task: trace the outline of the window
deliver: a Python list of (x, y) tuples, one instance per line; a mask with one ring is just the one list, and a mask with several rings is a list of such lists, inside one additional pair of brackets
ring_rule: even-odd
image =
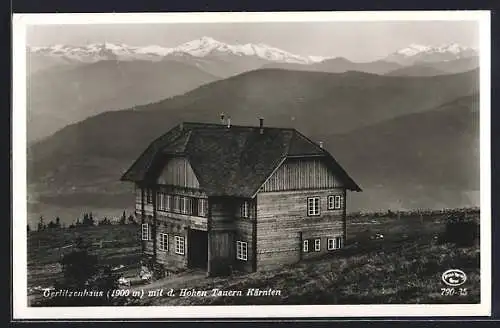
[(136, 198), (136, 203), (141, 203), (141, 199), (142, 197), (141, 192), (142, 192), (141, 188), (140, 188), (136, 186), (135, 188)]
[(342, 207), (342, 196), (340, 195), (331, 195), (329, 196), (328, 197), (328, 209), (330, 210), (337, 209), (341, 209)]
[(191, 198), (189, 197), (180, 197), (181, 199), (181, 213), (186, 214), (191, 214), (191, 209), (192, 211), (191, 204)]
[(159, 236), (159, 246), (158, 246), (160, 251), (168, 251), (168, 234), (162, 233), (160, 233)]
[(319, 197), (311, 197), (307, 199), (307, 212), (308, 216), (317, 216), (320, 214), (319, 203)]
[(249, 216), (249, 205), (248, 201), (244, 201), (241, 206), (240, 209), (240, 216), (243, 218), (248, 218)]
[(206, 199), (199, 199), (198, 204), (198, 215), (204, 217), (208, 215), (208, 200)]
[(341, 209), (342, 207), (342, 196), (338, 195), (337, 196), (336, 194), (334, 203), (335, 209)]
[(157, 195), (157, 209), (160, 210), (164, 210), (164, 197), (163, 199), (164, 194), (162, 192), (158, 192)]
[(236, 257), (237, 259), (247, 261), (247, 242), (240, 241), (236, 241)]
[(328, 209), (330, 210), (334, 209), (334, 200), (335, 196), (334, 195), (330, 195), (329, 197), (328, 195)]
[(343, 239), (341, 237), (337, 237), (335, 238), (336, 242), (336, 247), (338, 248), (342, 248), (343, 244)]
[(304, 240), (303, 243), (303, 252), (308, 252), (309, 250), (309, 242), (308, 240)]
[(180, 196), (175, 195), (174, 197), (173, 195), (173, 212), (178, 213), (180, 212), (180, 207), (181, 209), (180, 202)]
[(333, 250), (338, 249), (342, 247), (342, 238), (340, 237), (336, 237), (334, 238), (329, 238), (327, 242), (328, 250)]
[(150, 239), (149, 226), (147, 223), (146, 224), (142, 224), (141, 227), (142, 227), (141, 232), (142, 240), (148, 240)]
[(158, 192), (157, 195), (157, 206), (158, 210), (163, 211), (170, 211), (171, 207), (170, 205), (171, 201), (170, 202), (171, 196), (163, 192)]
[(185, 238), (181, 236), (175, 236), (175, 253), (177, 254), (184, 255), (185, 253)]
[(146, 200), (148, 204), (152, 204), (153, 202), (153, 193), (151, 189), (146, 189)]
[(170, 211), (171, 209), (171, 196), (167, 194), (163, 194), (163, 200), (164, 210), (166, 211)]
[(314, 250), (317, 252), (321, 250), (321, 239), (315, 239), (314, 242)]

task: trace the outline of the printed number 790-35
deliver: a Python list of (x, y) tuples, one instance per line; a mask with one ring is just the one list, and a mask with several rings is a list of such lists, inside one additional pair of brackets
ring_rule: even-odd
[(441, 295), (444, 296), (466, 296), (468, 293), (467, 288), (457, 288), (459, 289), (453, 288), (441, 288)]

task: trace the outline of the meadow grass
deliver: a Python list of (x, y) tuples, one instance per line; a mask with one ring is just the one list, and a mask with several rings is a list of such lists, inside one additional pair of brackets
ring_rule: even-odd
[[(320, 258), (307, 260), (271, 271), (257, 272), (249, 274), (237, 273), (229, 277), (216, 277), (176, 283), (174, 289), (186, 288), (200, 290), (209, 290), (216, 288), (223, 290), (241, 290), (244, 295), (249, 288), (281, 290), (281, 295), (261, 297), (248, 296), (236, 297), (158, 297), (138, 299), (129, 299), (129, 305), (194, 305), (251, 304), (393, 304), (478, 303), (480, 299), (479, 243), (466, 247), (459, 247), (450, 243), (439, 243), (437, 236), (444, 231), (446, 219), (442, 216), (413, 217), (349, 218), (347, 226), (347, 247), (328, 254)], [(102, 240), (114, 240), (103, 247), (94, 247), (92, 252), (98, 256), (101, 263), (113, 266), (125, 265), (122, 275), (138, 273), (140, 255), (139, 227), (131, 225), (111, 225), (106, 226), (36, 232), (30, 232), (28, 240), (28, 286), (49, 286), (62, 275), (57, 262), (63, 254), (62, 247), (72, 243), (79, 236), (94, 244)], [(442, 288), (448, 287), (441, 281), (441, 273), (454, 268), (463, 270), (467, 275), (467, 282), (459, 288), (466, 289), (467, 295), (448, 296), (442, 295)], [(385, 235), (383, 239), (372, 239), (376, 233)]]

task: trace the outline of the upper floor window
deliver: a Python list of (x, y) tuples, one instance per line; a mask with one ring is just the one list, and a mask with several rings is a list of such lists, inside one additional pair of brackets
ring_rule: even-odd
[(181, 213), (186, 214), (190, 214), (191, 206), (191, 198), (189, 197), (181, 197)]
[(342, 209), (342, 196), (340, 195), (332, 195), (328, 196), (328, 209), (331, 210), (338, 209)]
[(169, 211), (171, 207), (171, 196), (163, 192), (158, 192), (157, 195), (157, 209), (161, 211)]
[(162, 192), (158, 192), (157, 195), (157, 209), (160, 210), (164, 210), (164, 201), (163, 194)]
[(240, 216), (243, 218), (248, 218), (249, 216), (249, 203), (248, 201), (244, 201), (241, 205), (240, 210)]
[(202, 198), (198, 200), (198, 215), (204, 217), (208, 215), (208, 200)]
[(307, 200), (307, 215), (310, 216), (316, 216), (320, 215), (319, 198), (320, 197), (309, 197)]
[(140, 187), (136, 186), (135, 189), (136, 199), (136, 203), (141, 203), (142, 197), (142, 189)]
[(163, 192), (157, 192), (156, 196), (157, 202), (156, 201), (157, 210), (196, 216), (207, 217), (208, 215), (208, 199), (177, 195), (170, 195)]
[(149, 189), (149, 188), (145, 190), (146, 194), (146, 201), (148, 204), (152, 204), (153, 202), (153, 193), (152, 189)]
[(179, 213), (181, 208), (181, 197), (177, 195), (173, 196), (172, 212)]

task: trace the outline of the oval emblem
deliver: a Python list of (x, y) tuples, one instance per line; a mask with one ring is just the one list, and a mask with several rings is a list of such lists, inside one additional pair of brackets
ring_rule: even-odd
[(456, 269), (452, 269), (445, 271), (442, 275), (442, 280), (446, 285), (454, 287), (459, 286), (465, 283), (467, 278), (465, 273), (463, 271)]

